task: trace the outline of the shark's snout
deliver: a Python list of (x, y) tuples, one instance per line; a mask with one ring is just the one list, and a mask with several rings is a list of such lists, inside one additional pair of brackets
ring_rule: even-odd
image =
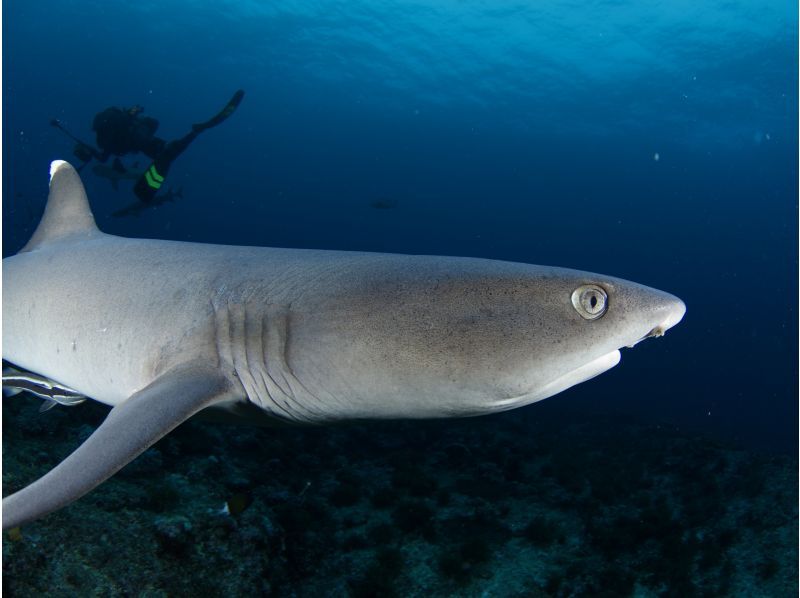
[(655, 338), (664, 336), (665, 332), (679, 323), (682, 319), (686, 312), (686, 306), (684, 302), (675, 296), (665, 294), (662, 304), (656, 311), (655, 326), (652, 327), (649, 332), (627, 347), (629, 348), (648, 338)]
[(686, 306), (684, 302), (676, 297), (672, 297), (673, 300), (666, 319), (661, 323), (659, 327), (661, 330), (661, 336), (667, 330), (679, 323), (686, 313)]
[(664, 312), (663, 320), (658, 323), (645, 338), (663, 336), (666, 331), (674, 326), (681, 321), (686, 311), (686, 307), (683, 301), (669, 294), (664, 302), (664, 306), (660, 311)]

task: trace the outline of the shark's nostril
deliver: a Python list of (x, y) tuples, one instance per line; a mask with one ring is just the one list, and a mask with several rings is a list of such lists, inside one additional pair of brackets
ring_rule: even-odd
[(686, 311), (686, 307), (682, 300), (675, 297), (671, 297), (671, 303), (667, 306), (669, 310), (666, 317), (662, 322), (655, 326), (646, 334), (626, 347), (631, 348), (643, 340), (650, 338), (656, 338), (664, 336), (665, 332), (681, 321)]

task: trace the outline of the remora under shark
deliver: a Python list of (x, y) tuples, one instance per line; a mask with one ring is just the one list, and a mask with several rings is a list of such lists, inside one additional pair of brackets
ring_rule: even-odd
[(618, 364), (620, 348), (662, 333), (682, 319), (686, 306), (673, 295), (623, 280), (579, 271), (481, 259), (227, 246), (114, 237), (97, 230), (80, 178), (69, 164), (58, 160), (51, 165), (50, 193), (44, 216), (32, 238), (19, 254), (3, 260), (3, 358), (113, 407), (104, 423), (72, 454), (42, 478), (3, 500), (3, 528), (18, 526), (67, 505), (98, 485), (182, 422), (206, 407), (220, 408), (244, 418), (263, 417), (312, 423), (374, 418), (428, 418), (478, 415), (517, 407), (549, 397)]

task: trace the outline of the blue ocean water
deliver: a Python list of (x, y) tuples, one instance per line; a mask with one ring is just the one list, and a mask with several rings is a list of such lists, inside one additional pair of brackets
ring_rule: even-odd
[[(140, 104), (161, 123), (159, 135), (171, 140), (218, 110), (237, 87), (247, 91), (236, 117), (199, 138), (173, 166), (168, 184), (184, 190), (185, 199), (136, 218), (112, 218), (111, 213), (134, 200), (127, 186), (119, 192), (87, 171), (84, 178), (100, 228), (114, 234), (221, 243), (477, 256), (579, 268), (630, 279), (678, 294), (688, 305), (686, 320), (663, 340), (638, 346), (615, 370), (554, 400), (568, 408), (632, 412), (695, 428), (758, 447), (793, 451), (797, 443), (797, 8), (788, 2), (640, 2), (469, 2), (93, 2), (4, 3), (3, 167), (3, 255), (12, 254), (26, 242), (44, 206), (49, 160), (71, 157), (73, 143), (48, 122), (57, 117), (72, 134), (93, 143), (92, 116), (107, 106)], [(386, 202), (392, 209), (374, 209), (373, 202)]]
[[(117, 190), (87, 167), (82, 174), (99, 228), (111, 234), (212, 243), (473, 256), (569, 267), (621, 277), (671, 292), (685, 301), (688, 314), (665, 336), (623, 351), (617, 368), (541, 403), (508, 414), (463, 421), (368, 425), (340, 430), (241, 430), (186, 424), (87, 497), (4, 540), (4, 588), (19, 595), (321, 595), (629, 595), (635, 582), (639, 595), (784, 595), (797, 594), (796, 469), (781, 458), (796, 454), (798, 439), (798, 15), (795, 3), (745, 0), (672, 1), (468, 0), (145, 1), (8, 1), (3, 4), (3, 257), (15, 254), (29, 238), (44, 209), (50, 160), (72, 159), (74, 142), (49, 123), (55, 117), (74, 135), (93, 144), (92, 119), (104, 107), (141, 105), (160, 122), (159, 136), (174, 140), (220, 109), (237, 88), (247, 93), (231, 119), (201, 135), (174, 164), (164, 184), (184, 197), (129, 218), (112, 215), (135, 200), (129, 180)], [(17, 490), (55, 465), (102, 421), (103, 407), (57, 408), (42, 416), (20, 399), (4, 399), (4, 494)], [(243, 513), (219, 515), (223, 500)], [(128, 166), (150, 162), (141, 155), (123, 159)]]

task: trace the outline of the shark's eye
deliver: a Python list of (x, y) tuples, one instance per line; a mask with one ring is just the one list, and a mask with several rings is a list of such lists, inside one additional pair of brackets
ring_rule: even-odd
[(596, 285), (589, 284), (580, 286), (573, 292), (571, 297), (572, 303), (577, 312), (584, 318), (588, 320), (593, 320), (599, 318), (606, 312), (607, 306), (607, 294), (604, 289)]

